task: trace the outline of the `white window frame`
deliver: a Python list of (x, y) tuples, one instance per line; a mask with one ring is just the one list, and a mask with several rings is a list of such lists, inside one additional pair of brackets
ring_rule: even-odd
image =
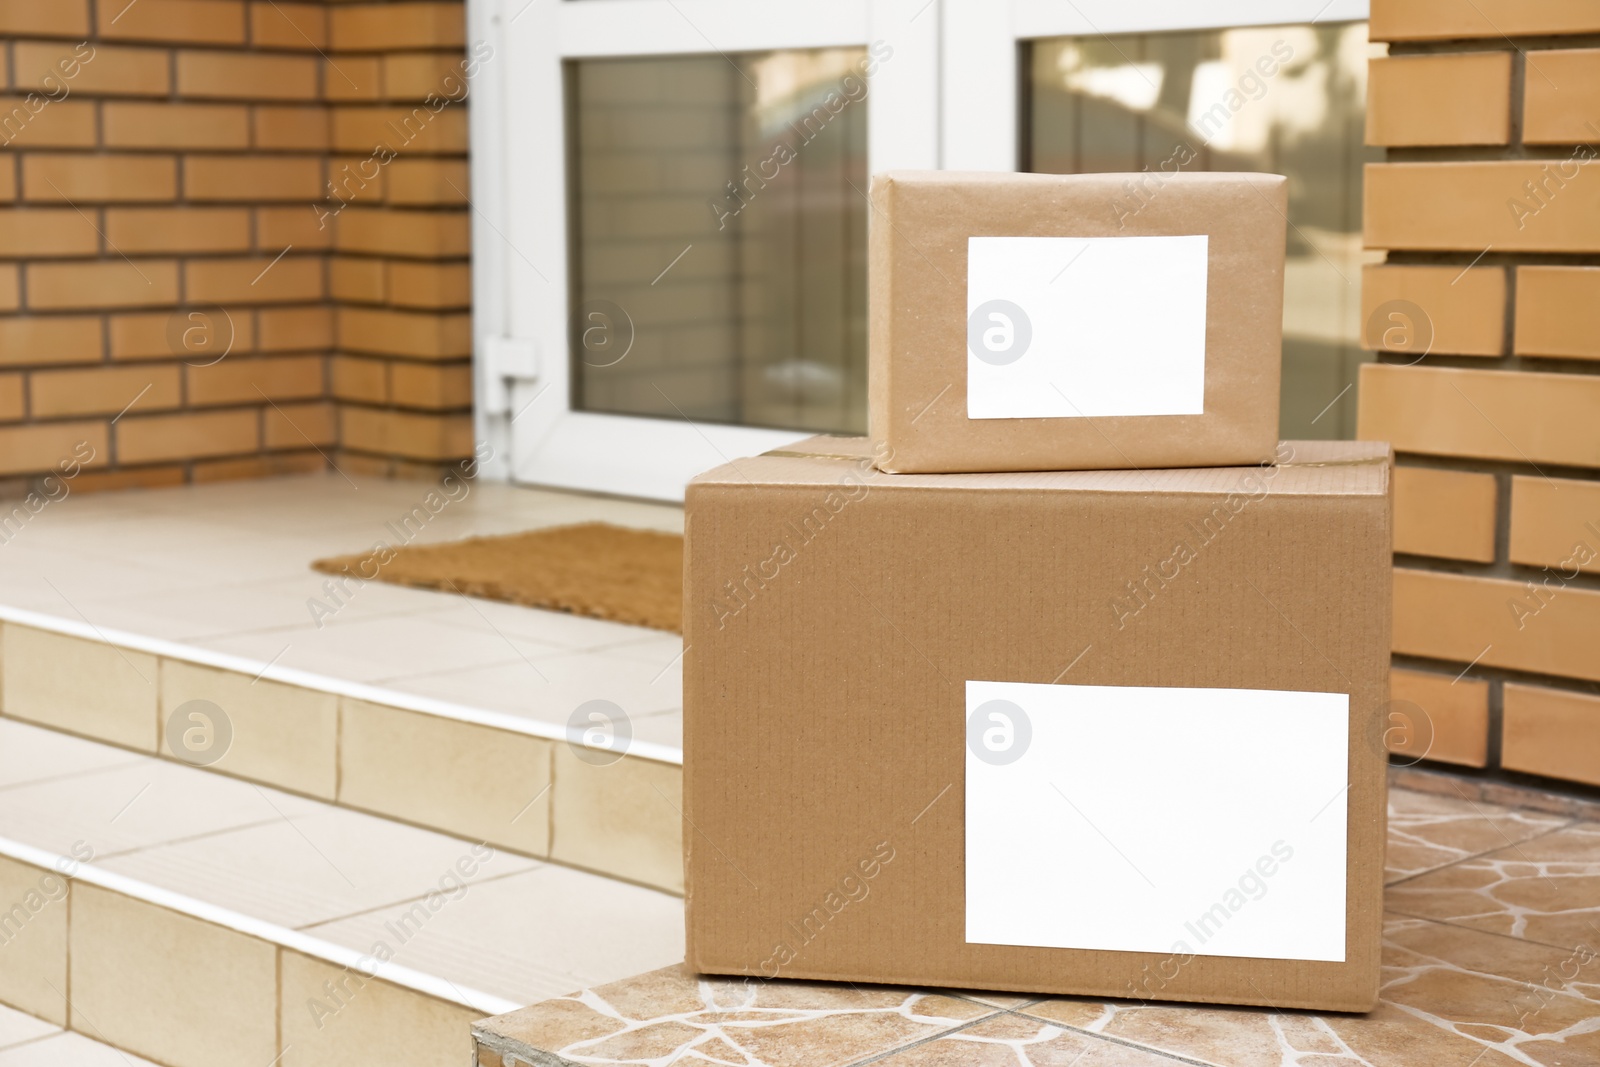
[(605, 56), (731, 53), (771, 49), (889, 44), (895, 51), (872, 78), (868, 101), (868, 172), (893, 168), (1015, 170), (1018, 163), (1019, 42), (1032, 38), (1366, 19), (1366, 0), (1141, 0), (723, 0), (468, 0), (469, 39), (493, 47), (474, 82), (471, 112), (476, 434), (493, 452), (483, 466), (486, 476), (557, 487), (680, 501), (685, 482), (698, 471), (795, 440), (804, 433), (572, 410), (568, 323), (567, 170), (562, 64), (566, 59)]

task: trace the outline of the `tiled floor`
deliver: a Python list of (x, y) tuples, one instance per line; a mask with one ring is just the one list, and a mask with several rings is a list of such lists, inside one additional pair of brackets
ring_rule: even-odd
[[(422, 504), (431, 487), (420, 483), (358, 478), (359, 488), (336, 473), (158, 490), (73, 495), (51, 504), (0, 543), (0, 603), (111, 629), (171, 640), (260, 661), (564, 725), (575, 706), (593, 698), (609, 699), (629, 713), (635, 738), (677, 747), (681, 739), (681, 641), (674, 635), (638, 627), (372, 582), (341, 592), (308, 565), (316, 558), (367, 550), (375, 544), (427, 543), (593, 520), (681, 533), (681, 508), (483, 483), (431, 513)], [(428, 518), (402, 524), (414, 511)], [(334, 610), (313, 616), (315, 604)]]
[(66, 1031), (4, 1005), (0, 1005), (0, 1067), (158, 1067), (149, 1061), (95, 1041), (80, 1034)]
[[(0, 837), (81, 859), (112, 872), (362, 952), (387, 943), (398, 964), (518, 1003), (528, 1003), (597, 980), (614, 979), (682, 959), (682, 901), (676, 897), (218, 775), (12, 721), (0, 720)], [(435, 908), (416, 905), (437, 892)]]
[(520, 1060), (553, 1064), (681, 1063), (849, 1065), (870, 1063), (891, 1067), (1093, 1067), (1201, 1064), (1231, 1067), (1592, 1067), (1600, 1062), (1600, 824), (1457, 797), (1392, 789), (1382, 1004), (1367, 1015), (1320, 1015), (1271, 1009), (1198, 1007), (1078, 998), (1036, 998), (778, 981), (750, 986), (738, 980), (700, 978), (677, 966), (530, 1007), (485, 1023), (480, 1065), (501, 1067), (496, 1049), (522, 1053)]

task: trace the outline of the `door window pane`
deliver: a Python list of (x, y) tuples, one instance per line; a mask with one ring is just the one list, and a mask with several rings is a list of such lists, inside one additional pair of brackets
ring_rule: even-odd
[(1368, 46), (1365, 22), (1325, 26), (1281, 26), (1034, 41), (1028, 46), (1024, 168), (1038, 172), (1067, 173), (1171, 169), (1274, 172), (1288, 176), (1289, 220), (1285, 289), (1281, 435), (1287, 438), (1350, 438), (1355, 430), (1355, 380), (1358, 364), (1371, 357), (1360, 350), (1359, 293), (1361, 264), (1382, 259), (1361, 249), (1361, 167), (1382, 155), (1362, 145)]
[(863, 432), (866, 420), (866, 50), (824, 49), (749, 54), (582, 60), (567, 65), (570, 144), (573, 407), (580, 410), (818, 431)]

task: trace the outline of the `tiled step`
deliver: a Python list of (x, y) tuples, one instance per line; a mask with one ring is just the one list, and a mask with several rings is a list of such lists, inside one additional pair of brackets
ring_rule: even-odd
[[(499, 849), (551, 860), (674, 892), (682, 892), (681, 753), (673, 721), (670, 736), (656, 741), (638, 720), (623, 755), (586, 743), (586, 735), (545, 719), (241, 657), (214, 649), (100, 627), (91, 623), (0, 604), (0, 717), (36, 723), (167, 760), (194, 765), (333, 804), (487, 842)], [(196, 734), (198, 751), (178, 751), (192, 722), (184, 709), (192, 700), (230, 736)], [(604, 689), (575, 679), (560, 707)], [(660, 675), (663, 670), (641, 661), (639, 671)], [(555, 624), (591, 623), (555, 616)], [(513, 609), (537, 617), (552, 613)]]
[(613, 979), (682, 957), (681, 901), (674, 896), (220, 775), (13, 721), (0, 721), (0, 1002), (50, 1024), (169, 1067), (346, 1067), (353, 1063), (438, 1067), (469, 1062), (471, 1022), (595, 980)]
[(149, 1061), (51, 1024), (0, 1004), (0, 1067), (159, 1067)]

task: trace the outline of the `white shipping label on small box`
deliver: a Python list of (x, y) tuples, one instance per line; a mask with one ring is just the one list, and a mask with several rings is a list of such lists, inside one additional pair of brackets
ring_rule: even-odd
[(1096, 686), (968, 681), (965, 832), (966, 942), (980, 944), (1324, 961), (1345, 960), (1349, 700), (1347, 694), (1240, 689)]
[(1041, 237), (969, 237), (968, 242), (968, 417), (974, 419), (1190, 415), (1204, 412), (1208, 239), (1207, 235), (1097, 238)]

